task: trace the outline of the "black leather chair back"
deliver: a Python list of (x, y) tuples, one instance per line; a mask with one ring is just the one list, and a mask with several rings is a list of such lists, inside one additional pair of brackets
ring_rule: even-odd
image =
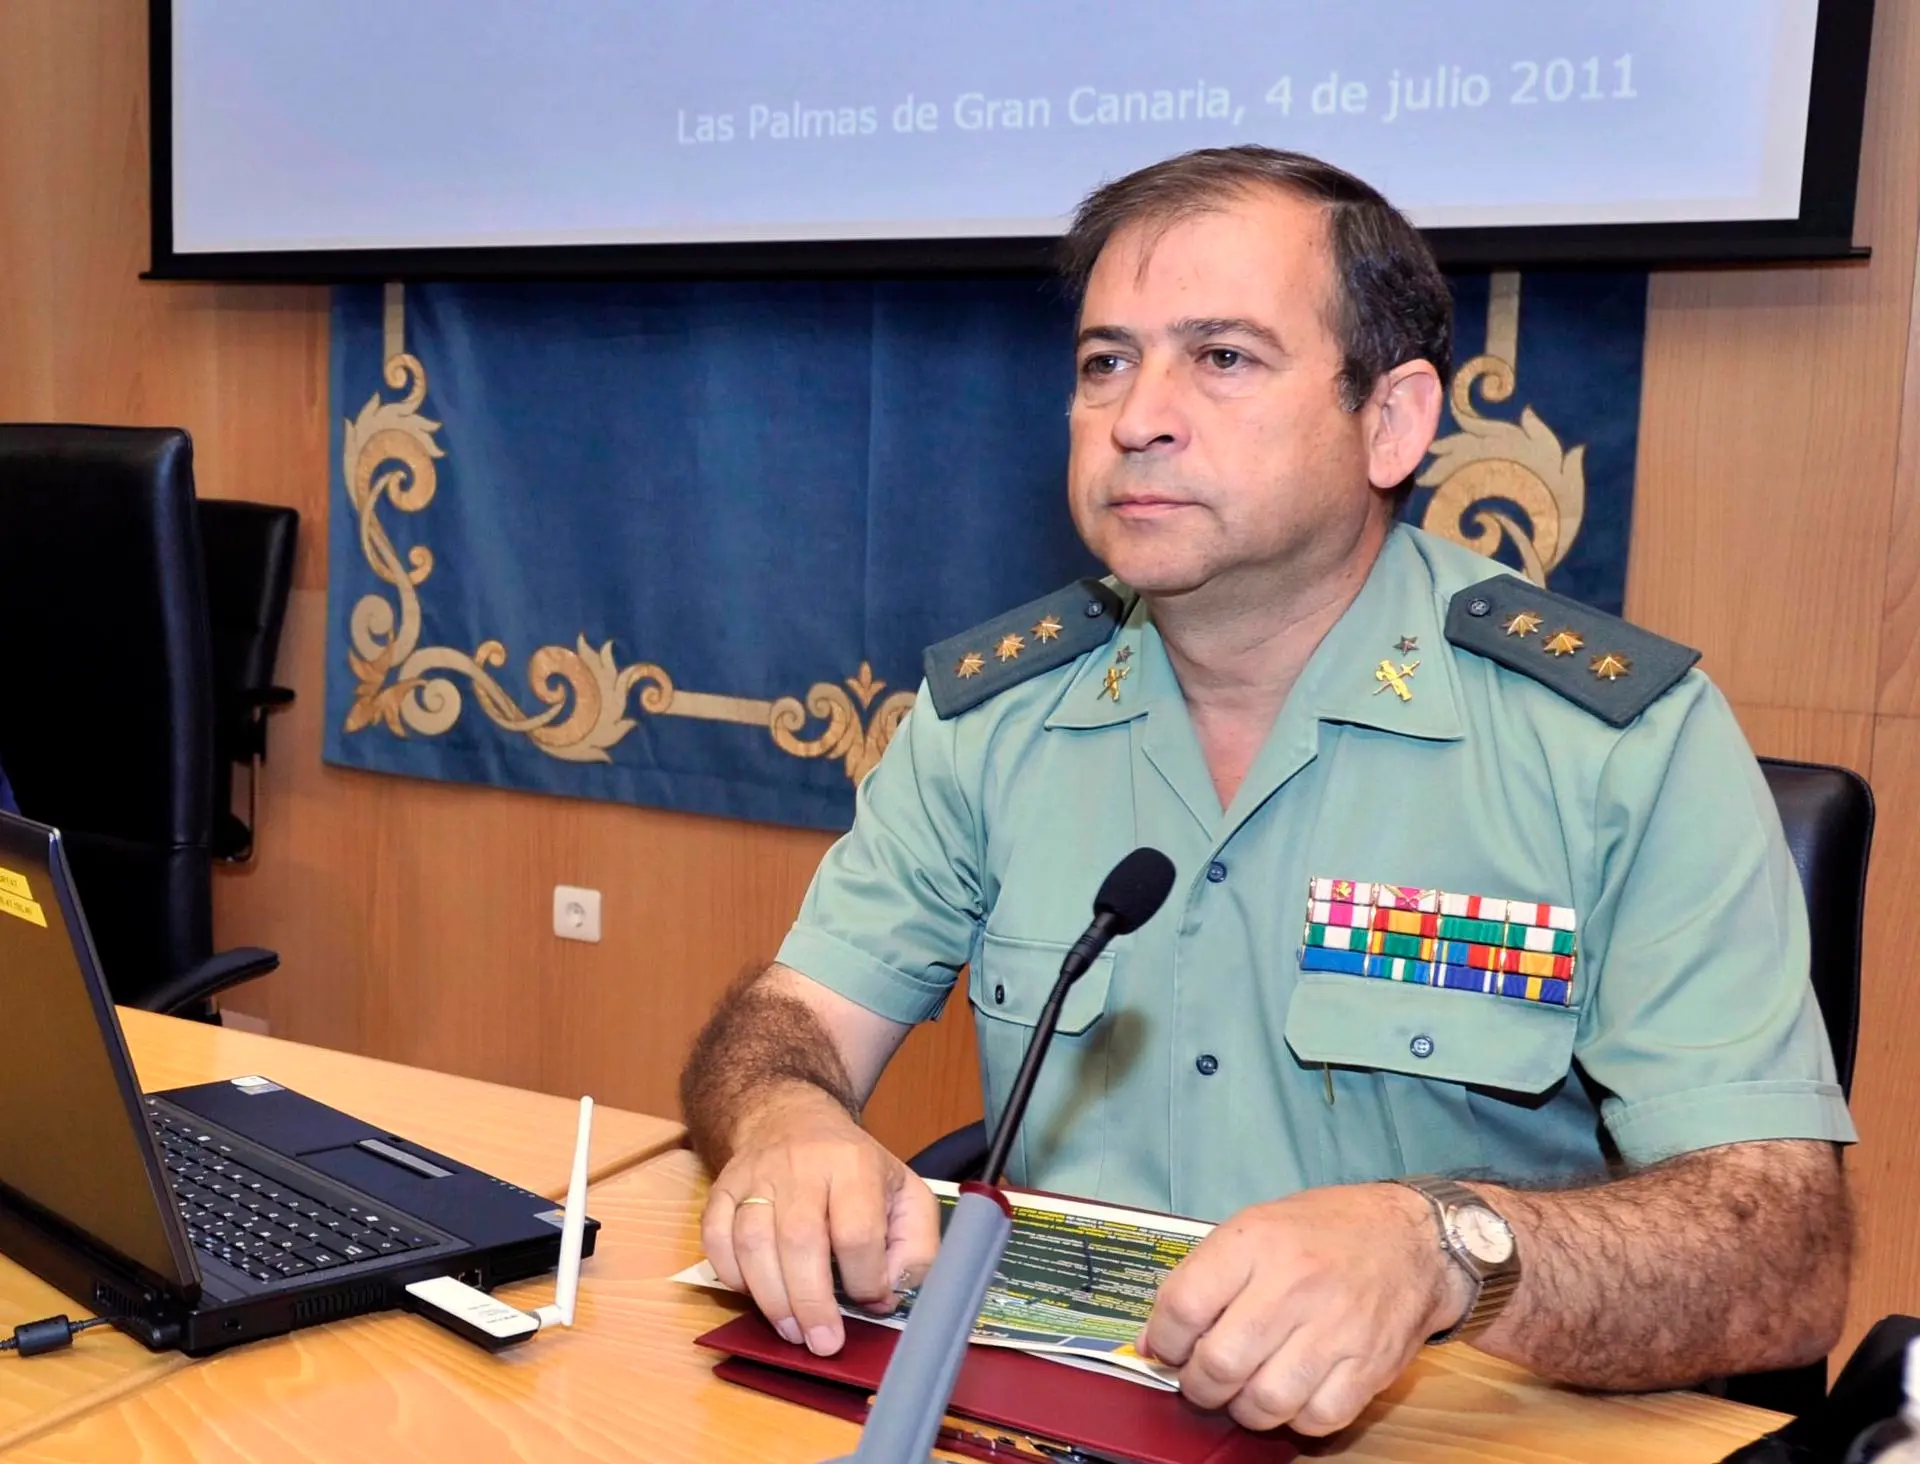
[[(292, 701), (292, 692), (273, 684), (275, 663), (292, 580), (299, 516), (293, 509), (239, 501), (208, 499), (199, 502), (199, 522), (206, 572), (211, 635), (215, 753), (213, 776), (213, 848), (216, 858), (239, 861), (250, 858), (253, 850), (258, 764), (265, 758), (267, 713)], [(235, 768), (248, 767), (249, 816), (243, 820), (232, 810)]]
[(276, 966), (274, 954), (252, 949), (214, 954), (211, 885), (214, 747), (211, 639), (189, 438), (176, 429), (0, 424), (0, 642), (7, 648), (8, 672), (0, 678), (0, 756), (24, 815), (61, 828), (96, 948), (116, 1001), (157, 1010), (203, 1010), (213, 990)]
[(183, 431), (9, 424), (0, 428), (0, 622), (16, 660), (13, 672), (0, 680), (0, 752), (24, 814), (61, 826), (97, 948), (117, 999), (125, 1000), (211, 954), (212, 694), (207, 608), (188, 439)]
[(1839, 767), (1765, 758), (1759, 761), (1775, 800), (1806, 898), (1810, 926), (1812, 983), (1824, 1018), (1842, 1090), (1850, 1092), (1858, 1033), (1862, 938), (1867, 874), (1874, 820), (1874, 805), (1869, 785), (1857, 774)]

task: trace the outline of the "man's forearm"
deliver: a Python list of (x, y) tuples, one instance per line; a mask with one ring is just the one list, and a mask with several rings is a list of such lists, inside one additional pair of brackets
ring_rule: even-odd
[(1823, 1141), (1769, 1141), (1699, 1151), (1593, 1188), (1541, 1193), (1474, 1184), (1509, 1219), (1519, 1239), (1524, 1270), (1521, 1287), (1499, 1321), (1479, 1338), (1478, 1346), (1556, 1380), (1596, 1388), (1631, 1390), (1684, 1386), (1709, 1377), (1796, 1365), (1821, 1356), (1832, 1346), (1843, 1323), (1852, 1240), (1851, 1212), (1836, 1152)]
[(773, 987), (763, 973), (741, 980), (726, 994), (696, 1039), (681, 1078), (681, 1104), (694, 1150), (716, 1174), (725, 1166), (738, 1139), (739, 1127), (753, 1109), (784, 1086), (804, 1085), (825, 1094), (857, 1118), (860, 1106), (855, 1088), (830, 1033), (806, 1003)]

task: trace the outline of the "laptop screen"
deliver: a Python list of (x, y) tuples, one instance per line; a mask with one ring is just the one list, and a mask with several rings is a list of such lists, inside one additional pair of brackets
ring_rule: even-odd
[(40, 825), (0, 813), (0, 1183), (158, 1277), (183, 1285), (196, 1282), (184, 1252), (177, 1258), (160, 1205), (169, 1203), (146, 1131), (145, 1107), (107, 994), (95, 968), (83, 927), (73, 930), (68, 920), (80, 921), (56, 835)]

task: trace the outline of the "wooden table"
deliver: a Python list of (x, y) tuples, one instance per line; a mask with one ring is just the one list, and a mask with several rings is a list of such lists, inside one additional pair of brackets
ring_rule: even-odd
[[(577, 1121), (574, 1101), (141, 1012), (124, 1010), (119, 1014), (142, 1085), (148, 1092), (256, 1072), (536, 1192), (559, 1197), (565, 1191)], [(192, 1365), (178, 1353), (154, 1353), (114, 1330), (87, 1332), (66, 1352), (37, 1358), (0, 1357), (0, 1448)], [(684, 1133), (677, 1122), (597, 1106), (592, 1151), (592, 1175), (609, 1176), (677, 1144)], [(87, 1310), (10, 1261), (0, 1258), (0, 1329), (52, 1314), (87, 1315)]]
[[(367, 1318), (241, 1349), (194, 1365), (5, 1453), (12, 1461), (301, 1461), (649, 1460), (651, 1464), (813, 1464), (852, 1451), (852, 1426), (718, 1382), (693, 1338), (732, 1314), (729, 1301), (664, 1280), (699, 1255), (697, 1216), (706, 1185), (696, 1160), (683, 1151), (663, 1156), (594, 1188), (592, 1209), (607, 1227), (583, 1277), (578, 1327), (491, 1357), (408, 1315)], [(1689, 1394), (1601, 1399), (1543, 1385), (1519, 1370), (1458, 1345), (1429, 1353), (1354, 1429), (1316, 1449), (1315, 1457), (1428, 1464), (1708, 1464), (1779, 1422), (1778, 1416)], [(527, 1306), (548, 1300), (550, 1284), (536, 1281), (502, 1292)]]

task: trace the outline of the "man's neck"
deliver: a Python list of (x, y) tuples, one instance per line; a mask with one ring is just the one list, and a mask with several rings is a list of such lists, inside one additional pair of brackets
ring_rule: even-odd
[(1326, 567), (1310, 575), (1280, 582), (1275, 575), (1214, 583), (1184, 595), (1148, 597), (1153, 618), (1182, 691), (1223, 809), (1227, 808), (1297, 679), (1323, 638), (1358, 596), (1387, 538), (1391, 522), (1371, 515), (1352, 542), (1327, 556)]

